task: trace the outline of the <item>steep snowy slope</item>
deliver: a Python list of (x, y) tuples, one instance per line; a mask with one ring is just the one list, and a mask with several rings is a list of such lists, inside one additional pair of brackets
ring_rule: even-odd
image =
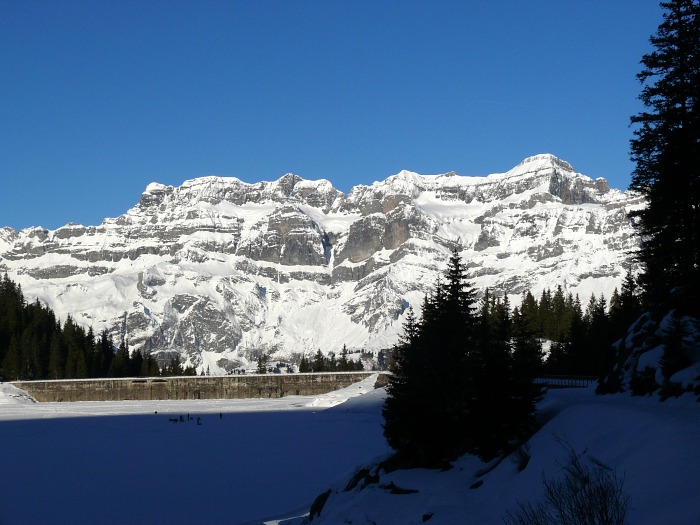
[(627, 212), (644, 204), (637, 195), (609, 189), (604, 179), (592, 180), (550, 154), (528, 158), (507, 173), (465, 178), (454, 173), (425, 176), (405, 171), (369, 186), (357, 186), (346, 196), (327, 181), (306, 181), (290, 173), (274, 182), (246, 183), (234, 178), (208, 177), (187, 181), (178, 187), (150, 183), (133, 209), (98, 226), (68, 225), (51, 231), (40, 228), (0, 230), (0, 269), (21, 284), (26, 297), (46, 302), (63, 320), (68, 316), (99, 331), (107, 327), (117, 339), (127, 338), (132, 348), (144, 348), (166, 359), (179, 353), (197, 367), (221, 374), (263, 351), (281, 357), (299, 353), (339, 351), (345, 343), (349, 348), (380, 349), (395, 343), (403, 313), (409, 305), (417, 307), (443, 268), (450, 250), (457, 248), (469, 266), (469, 275), (477, 289), (488, 287), (517, 303), (522, 292), (560, 285), (584, 300), (592, 293), (609, 295), (625, 276), (627, 253), (637, 245)]

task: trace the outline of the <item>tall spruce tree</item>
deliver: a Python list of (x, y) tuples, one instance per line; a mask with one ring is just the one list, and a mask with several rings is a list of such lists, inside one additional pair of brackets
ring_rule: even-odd
[(631, 158), (636, 164), (630, 188), (643, 193), (648, 203), (646, 208), (637, 213), (643, 244), (638, 256), (644, 268), (640, 280), (647, 306), (665, 302), (672, 290), (684, 290), (685, 306), (697, 313), (700, 309), (697, 300), (700, 289), (700, 121), (698, 103), (700, 92), (700, 0), (672, 0), (660, 3), (665, 13), (656, 34), (649, 39), (655, 50), (644, 55), (641, 61), (644, 68), (637, 76), (644, 87), (639, 97), (646, 109), (630, 119), (636, 127), (631, 145)]
[(421, 321), (416, 321), (410, 311), (404, 326), (404, 334), (394, 352), (395, 359), (388, 387), (388, 396), (383, 410), (385, 437), (405, 463), (428, 466), (441, 465), (465, 452), (475, 453), (483, 458), (492, 458), (512, 444), (513, 440), (525, 432), (532, 421), (538, 390), (532, 387), (532, 376), (537, 366), (518, 366), (539, 359), (537, 344), (525, 349), (516, 362), (512, 345), (512, 325), (507, 301), (495, 301), (486, 293), (480, 312), (476, 312), (475, 292), (466, 279), (465, 267), (457, 253), (453, 251), (444, 280), (439, 280), (433, 292), (425, 297)]
[(458, 254), (455, 250), (450, 257), (444, 281), (439, 279), (432, 293), (425, 297), (422, 310), (422, 321), (416, 322), (411, 311), (404, 325), (404, 335), (395, 351), (395, 363), (388, 387), (388, 396), (383, 412), (385, 420), (384, 432), (389, 443), (405, 461), (430, 466), (438, 465), (465, 451), (470, 434), (469, 404), (474, 390), (473, 372), (470, 368), (471, 352), (476, 348), (473, 344), (475, 294), (465, 277), (465, 268)]

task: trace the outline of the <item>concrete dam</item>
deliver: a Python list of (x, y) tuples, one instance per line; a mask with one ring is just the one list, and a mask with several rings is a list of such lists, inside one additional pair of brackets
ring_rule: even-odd
[[(236, 399), (251, 398), (277, 398), (292, 395), (319, 395), (343, 388), (372, 376), (375, 372), (332, 372), (326, 373), (273, 374), (257, 375), (157, 377), (147, 378), (114, 378), (67, 380), (29, 381), (17, 381), (10, 383), (27, 392), (40, 402), (109, 401), (138, 400)], [(379, 373), (375, 388), (386, 385), (386, 373)]]

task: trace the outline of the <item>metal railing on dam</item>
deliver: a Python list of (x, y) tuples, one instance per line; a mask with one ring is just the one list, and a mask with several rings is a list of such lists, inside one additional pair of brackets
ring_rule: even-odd
[(551, 388), (579, 388), (588, 387), (596, 383), (598, 378), (594, 376), (553, 375), (550, 375), (548, 376), (542, 376), (535, 379), (534, 382)]
[[(203, 376), (158, 377), (146, 378), (116, 378), (38, 381), (15, 381), (10, 383), (27, 392), (40, 402), (151, 400), (222, 399), (263, 398), (276, 398), (291, 395), (319, 395), (343, 388), (369, 377), (378, 372), (331, 372), (326, 373), (273, 374), (259, 375)], [(386, 382), (386, 374), (380, 373), (375, 386), (383, 386)]]

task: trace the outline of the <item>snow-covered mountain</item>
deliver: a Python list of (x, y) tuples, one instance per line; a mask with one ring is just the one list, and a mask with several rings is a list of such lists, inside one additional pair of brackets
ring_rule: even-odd
[(0, 270), (21, 284), (27, 300), (41, 299), (63, 319), (68, 316), (98, 332), (107, 327), (118, 340), (126, 336), (131, 347), (155, 351), (164, 359), (180, 352), (191, 364), (222, 374), (262, 351), (282, 358), (295, 353), (338, 352), (345, 343), (348, 348), (380, 349), (392, 345), (401, 331), (402, 315), (409, 305), (419, 308), (424, 294), (433, 286), (452, 249), (458, 249), (469, 268), (469, 276), (477, 289), (488, 287), (517, 304), (523, 292), (559, 286), (586, 300), (591, 293), (610, 295), (621, 282), (638, 241), (627, 213), (645, 204), (637, 194), (610, 189), (604, 179), (593, 180), (575, 172), (568, 163), (548, 154), (530, 157), (506, 173), (477, 177), (425, 175), (404, 171), (369, 186), (356, 186), (346, 196), (325, 180), (307, 181), (289, 173), (276, 181), (251, 184), (232, 178), (208, 177), (186, 181), (179, 187), (150, 184), (132, 209), (95, 227), (70, 223), (58, 230), (0, 228)]

